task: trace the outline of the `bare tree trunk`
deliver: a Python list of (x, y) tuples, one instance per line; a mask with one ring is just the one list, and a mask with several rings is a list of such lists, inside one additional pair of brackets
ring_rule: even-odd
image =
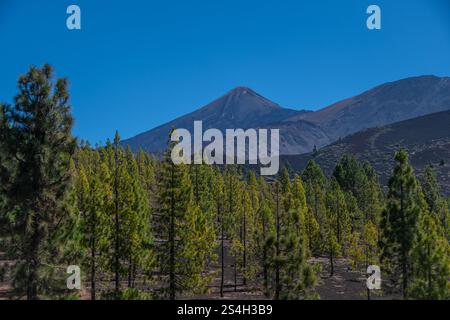
[[(401, 245), (402, 273), (402, 279), (403, 299), (407, 299), (408, 283), (408, 273), (407, 258), (406, 247), (405, 249), (403, 241)], [(404, 196), (403, 185), (401, 185), (400, 188), (401, 193), (401, 197), (400, 210), (402, 219), (402, 223), (403, 227), (405, 224), (404, 217)]]
[(131, 253), (129, 256), (128, 267), (128, 288), (131, 288), (132, 286), (132, 281), (133, 265), (133, 261)]
[(330, 251), (329, 260), (330, 258), (330, 276), (333, 276), (334, 274), (334, 263), (333, 259), (334, 253), (332, 248)]
[(96, 251), (95, 240), (94, 236), (92, 236), (91, 241), (91, 300), (96, 300), (96, 266), (95, 259)]
[(277, 182), (276, 187), (276, 259), (276, 266), (275, 287), (275, 300), (279, 300), (281, 288), (280, 281), (280, 271), (279, 258), (280, 250), (279, 246), (280, 236), (280, 224), (279, 203), (279, 186)]
[(120, 271), (119, 252), (120, 248), (119, 243), (119, 234), (120, 230), (119, 219), (119, 203), (118, 196), (119, 198), (118, 181), (118, 147), (116, 143), (115, 148), (115, 181), (114, 185), (115, 203), (115, 253), (114, 251), (115, 259), (115, 265), (114, 269), (115, 275), (115, 291), (117, 297), (120, 290)]
[(221, 279), (220, 292), (220, 296), (222, 297), (224, 296), (223, 292), (224, 286), (224, 271), (225, 267), (224, 262), (224, 228), (222, 224), (221, 231)]
[(224, 286), (224, 272), (225, 268), (224, 261), (224, 218), (222, 213), (221, 215), (220, 204), (220, 199), (218, 194), (217, 199), (217, 217), (221, 230), (221, 277), (220, 292), (220, 296), (222, 297), (224, 296), (223, 292)]
[(171, 205), (170, 228), (169, 236), (170, 250), (170, 260), (169, 264), (170, 264), (169, 278), (170, 288), (169, 287), (170, 300), (175, 300), (176, 296), (175, 279), (175, 212), (174, 195), (173, 191), (174, 187), (174, 167), (173, 169), (174, 164), (172, 164), (171, 177)]
[(39, 230), (38, 231), (40, 220), (38, 214), (34, 212), (34, 216), (32, 220), (32, 231), (30, 244), (28, 248), (27, 259), (26, 258), (27, 268), (27, 300), (37, 300), (38, 298), (37, 292), (38, 274), (39, 262), (39, 258), (38, 254), (40, 245), (41, 238)]
[(247, 252), (246, 233), (246, 214), (244, 210), (243, 217), (243, 258), (243, 273), (244, 271), (243, 278), (243, 284), (244, 286), (247, 284), (247, 280), (245, 275), (247, 263)]
[(234, 292), (237, 292), (237, 262), (235, 257), (234, 270)]
[(264, 241), (263, 246), (263, 279), (264, 293), (267, 298), (268, 295), (268, 279), (267, 260), (267, 251), (265, 242), (266, 236), (266, 227), (264, 219), (262, 222), (263, 237)]

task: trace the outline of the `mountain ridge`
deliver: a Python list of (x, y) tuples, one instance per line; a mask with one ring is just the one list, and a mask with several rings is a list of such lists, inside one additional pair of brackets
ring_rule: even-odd
[(305, 120), (319, 125), (335, 140), (364, 129), (386, 125), (450, 109), (450, 77), (439, 77), (432, 75), (426, 75), (407, 78), (395, 81), (384, 83), (355, 96), (345, 99), (312, 113), (294, 116), (292, 120)]
[[(215, 128), (221, 130), (237, 128), (245, 129), (252, 128), (278, 128), (278, 123), (283, 120), (308, 111), (284, 108), (247, 87), (241, 86), (233, 89), (225, 94), (202, 107), (196, 110), (129, 139), (122, 141), (122, 145), (129, 145), (133, 151), (137, 151), (141, 147), (147, 151), (155, 153), (162, 152), (166, 147), (166, 142), (172, 128), (184, 128), (192, 132), (194, 121), (201, 120), (203, 123), (203, 129)], [(319, 127), (313, 124), (307, 124), (302, 120), (298, 122), (296, 130), (301, 132), (302, 135), (308, 136), (312, 132), (316, 132), (316, 135), (328, 141), (328, 139)], [(291, 137), (281, 138), (282, 141), (292, 141)], [(289, 148), (288, 142), (284, 142), (285, 148)], [(307, 128), (308, 132), (302, 132)]]
[(440, 184), (445, 194), (450, 195), (450, 124), (450, 110), (448, 110), (407, 120), (384, 126), (366, 129), (350, 135), (319, 150), (315, 153), (301, 154), (303, 155), (282, 156), (281, 162), (298, 171), (303, 170), (309, 160), (313, 160), (319, 164), (326, 173), (330, 175), (339, 159), (345, 154), (354, 156), (361, 161), (368, 161), (380, 175), (382, 184), (386, 185), (394, 167), (394, 154), (400, 148), (406, 149), (410, 156), (410, 161), (417, 174), (421, 173), (427, 165), (432, 164), (437, 170)]
[(320, 148), (359, 131), (379, 126), (383, 126), (402, 121), (450, 109), (450, 77), (439, 77), (431, 75), (407, 78), (378, 85), (355, 96), (342, 100), (322, 109), (316, 111), (296, 110), (285, 108), (247, 87), (239, 86), (200, 108), (189, 113), (129, 139), (122, 141), (122, 145), (129, 145), (134, 152), (140, 148), (153, 153), (159, 153), (165, 150), (171, 128), (184, 128), (192, 132), (194, 121), (199, 120), (203, 121), (203, 129), (216, 128), (220, 130), (239, 128), (244, 129), (253, 128), (280, 129), (280, 154), (289, 155), (309, 153), (316, 147)]

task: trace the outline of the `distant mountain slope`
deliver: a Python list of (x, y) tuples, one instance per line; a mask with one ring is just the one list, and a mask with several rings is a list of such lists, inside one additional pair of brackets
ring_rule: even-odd
[(383, 84), (352, 98), (347, 99), (315, 112), (298, 111), (283, 108), (246, 87), (239, 87), (199, 109), (163, 125), (122, 142), (123, 145), (128, 145), (135, 151), (141, 147), (145, 150), (154, 153), (159, 153), (165, 150), (168, 137), (171, 128), (185, 128), (192, 132), (194, 120), (203, 120), (203, 129), (216, 128), (221, 130), (243, 128), (276, 128), (280, 129), (280, 153), (284, 155), (304, 154), (313, 150), (314, 146), (322, 147), (356, 132), (369, 128), (386, 125), (450, 109), (450, 77), (420, 76)]
[(411, 163), (418, 172), (422, 171), (426, 165), (431, 164), (437, 169), (441, 185), (446, 194), (450, 194), (450, 111), (444, 111), (393, 124), (387, 126), (369, 129), (356, 133), (322, 149), (315, 155), (311, 153), (302, 155), (282, 157), (282, 163), (288, 163), (294, 170), (302, 170), (309, 160), (313, 159), (330, 175), (337, 161), (345, 154), (355, 155), (359, 160), (368, 160), (381, 175), (381, 180), (385, 185), (390, 176), (394, 165), (394, 153), (400, 147), (404, 147), (409, 151)]
[(141, 147), (147, 151), (157, 153), (165, 150), (167, 141), (171, 128), (185, 128), (192, 132), (194, 120), (203, 120), (203, 130), (214, 128), (221, 130), (239, 128), (245, 129), (252, 128), (278, 128), (283, 127), (281, 131), (281, 150), (287, 154), (296, 154), (311, 151), (315, 143), (322, 145), (328, 144), (330, 140), (318, 126), (302, 120), (291, 123), (280, 124), (281, 121), (293, 116), (307, 112), (283, 108), (246, 87), (239, 87), (207, 105), (195, 111), (149, 131), (122, 142), (123, 145), (128, 145), (135, 151)]
[(357, 96), (341, 101), (321, 110), (312, 113), (297, 115), (289, 119), (289, 121), (304, 120), (320, 125), (333, 141), (364, 129), (385, 125), (425, 115), (450, 109), (450, 77), (441, 78), (433, 76), (422, 76), (409, 78), (380, 85)]
[(318, 126), (310, 122), (301, 120), (299, 121), (283, 121), (265, 126), (267, 128), (278, 128), (280, 131), (280, 154), (287, 155), (295, 155), (310, 152), (314, 149), (314, 146), (321, 147), (330, 144), (332, 141), (323, 129)]

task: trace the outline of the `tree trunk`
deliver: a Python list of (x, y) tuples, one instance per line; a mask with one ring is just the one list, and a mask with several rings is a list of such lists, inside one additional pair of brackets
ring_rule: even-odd
[(333, 259), (334, 253), (332, 248), (330, 251), (329, 260), (330, 258), (330, 276), (331, 278), (334, 274), (334, 263)]
[(91, 240), (91, 300), (96, 300), (96, 268), (95, 257), (96, 249), (94, 236)]
[[(428, 299), (433, 299), (431, 298), (432, 292), (432, 267), (429, 263), (427, 270), (428, 268), (427, 273), (428, 297)], [(430, 250), (430, 243), (427, 243), (427, 253), (429, 259), (430, 255), (431, 248)]]
[(338, 205), (337, 214), (337, 239), (339, 244), (341, 244), (341, 226), (340, 217), (341, 213), (340, 212), (340, 207), (338, 202), (337, 207)]
[(116, 144), (115, 149), (115, 181), (114, 185), (115, 201), (115, 251), (114, 256), (115, 254), (115, 265), (114, 269), (115, 273), (115, 290), (117, 297), (120, 289), (120, 276), (119, 251), (120, 250), (119, 243), (119, 234), (120, 230), (119, 219), (119, 203), (118, 196), (119, 198), (118, 181), (118, 149), (117, 151), (118, 146)]
[(133, 261), (131, 253), (129, 256), (128, 266), (129, 264), (128, 277), (128, 288), (131, 288), (132, 286), (132, 279), (133, 265)]
[[(369, 251), (368, 244), (365, 244), (365, 260), (366, 270), (368, 269), (369, 263), (369, 253), (368, 253)], [(370, 290), (371, 289), (367, 288), (367, 300), (371, 300)]]
[(171, 204), (170, 227), (169, 236), (170, 250), (169, 254), (170, 256), (169, 269), (170, 267), (169, 276), (169, 286), (170, 286), (169, 290), (170, 300), (175, 300), (176, 296), (175, 281), (175, 227), (175, 216), (174, 195), (173, 191), (174, 187), (174, 167), (173, 169), (174, 164), (172, 164), (171, 177)]
[(222, 225), (221, 232), (221, 279), (220, 292), (220, 296), (222, 297), (224, 296), (223, 292), (224, 286), (224, 271), (225, 267), (224, 262), (224, 234), (223, 227)]
[(40, 245), (41, 238), (39, 230), (38, 230), (40, 222), (39, 216), (35, 212), (32, 223), (32, 232), (30, 240), (30, 244), (28, 249), (27, 258), (27, 265), (28, 269), (27, 280), (27, 300), (38, 300), (37, 290), (38, 278), (39, 258), (38, 254)]
[(247, 263), (247, 257), (246, 230), (246, 214), (244, 210), (243, 217), (243, 248), (244, 246), (243, 255), (243, 284), (244, 286), (247, 284), (247, 280), (245, 275)]
[(234, 292), (237, 292), (237, 260), (235, 257), (234, 270)]
[(277, 183), (276, 188), (276, 266), (275, 287), (275, 300), (279, 300), (281, 288), (280, 283), (280, 271), (279, 258), (280, 250), (279, 246), (280, 236), (280, 225), (279, 204), (279, 187)]
[(267, 260), (267, 251), (265, 242), (266, 236), (266, 227), (264, 219), (263, 219), (262, 223), (263, 241), (264, 239), (263, 248), (263, 281), (264, 293), (267, 298), (268, 295), (268, 279)]
[[(404, 240), (401, 244), (401, 257), (402, 275), (402, 279), (403, 299), (407, 299), (408, 281), (408, 275), (407, 258), (407, 254), (404, 242)], [(402, 225), (405, 227), (404, 202), (404, 196), (403, 185), (401, 185), (400, 188), (401, 195), (400, 212), (402, 221)]]

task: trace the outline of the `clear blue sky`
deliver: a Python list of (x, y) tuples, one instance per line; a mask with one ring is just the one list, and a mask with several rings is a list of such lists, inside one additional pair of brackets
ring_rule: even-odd
[[(16, 82), (18, 75), (25, 72), (29, 65), (40, 65), (47, 62), (54, 66), (58, 75), (70, 78), (73, 112), (76, 118), (75, 135), (93, 142), (104, 141), (118, 129), (123, 138), (128, 138), (202, 106), (236, 86), (243, 85), (248, 86), (285, 107), (317, 109), (384, 82), (422, 74), (450, 75), (450, 1), (446, 0), (175, 0), (168, 1), (43, 0), (0, 0), (0, 101), (11, 102), (16, 92)], [(82, 11), (82, 31), (68, 31), (66, 27), (66, 7), (71, 4), (78, 4)], [(371, 4), (378, 4), (382, 10), (382, 31), (369, 31), (366, 27), (366, 8)]]

